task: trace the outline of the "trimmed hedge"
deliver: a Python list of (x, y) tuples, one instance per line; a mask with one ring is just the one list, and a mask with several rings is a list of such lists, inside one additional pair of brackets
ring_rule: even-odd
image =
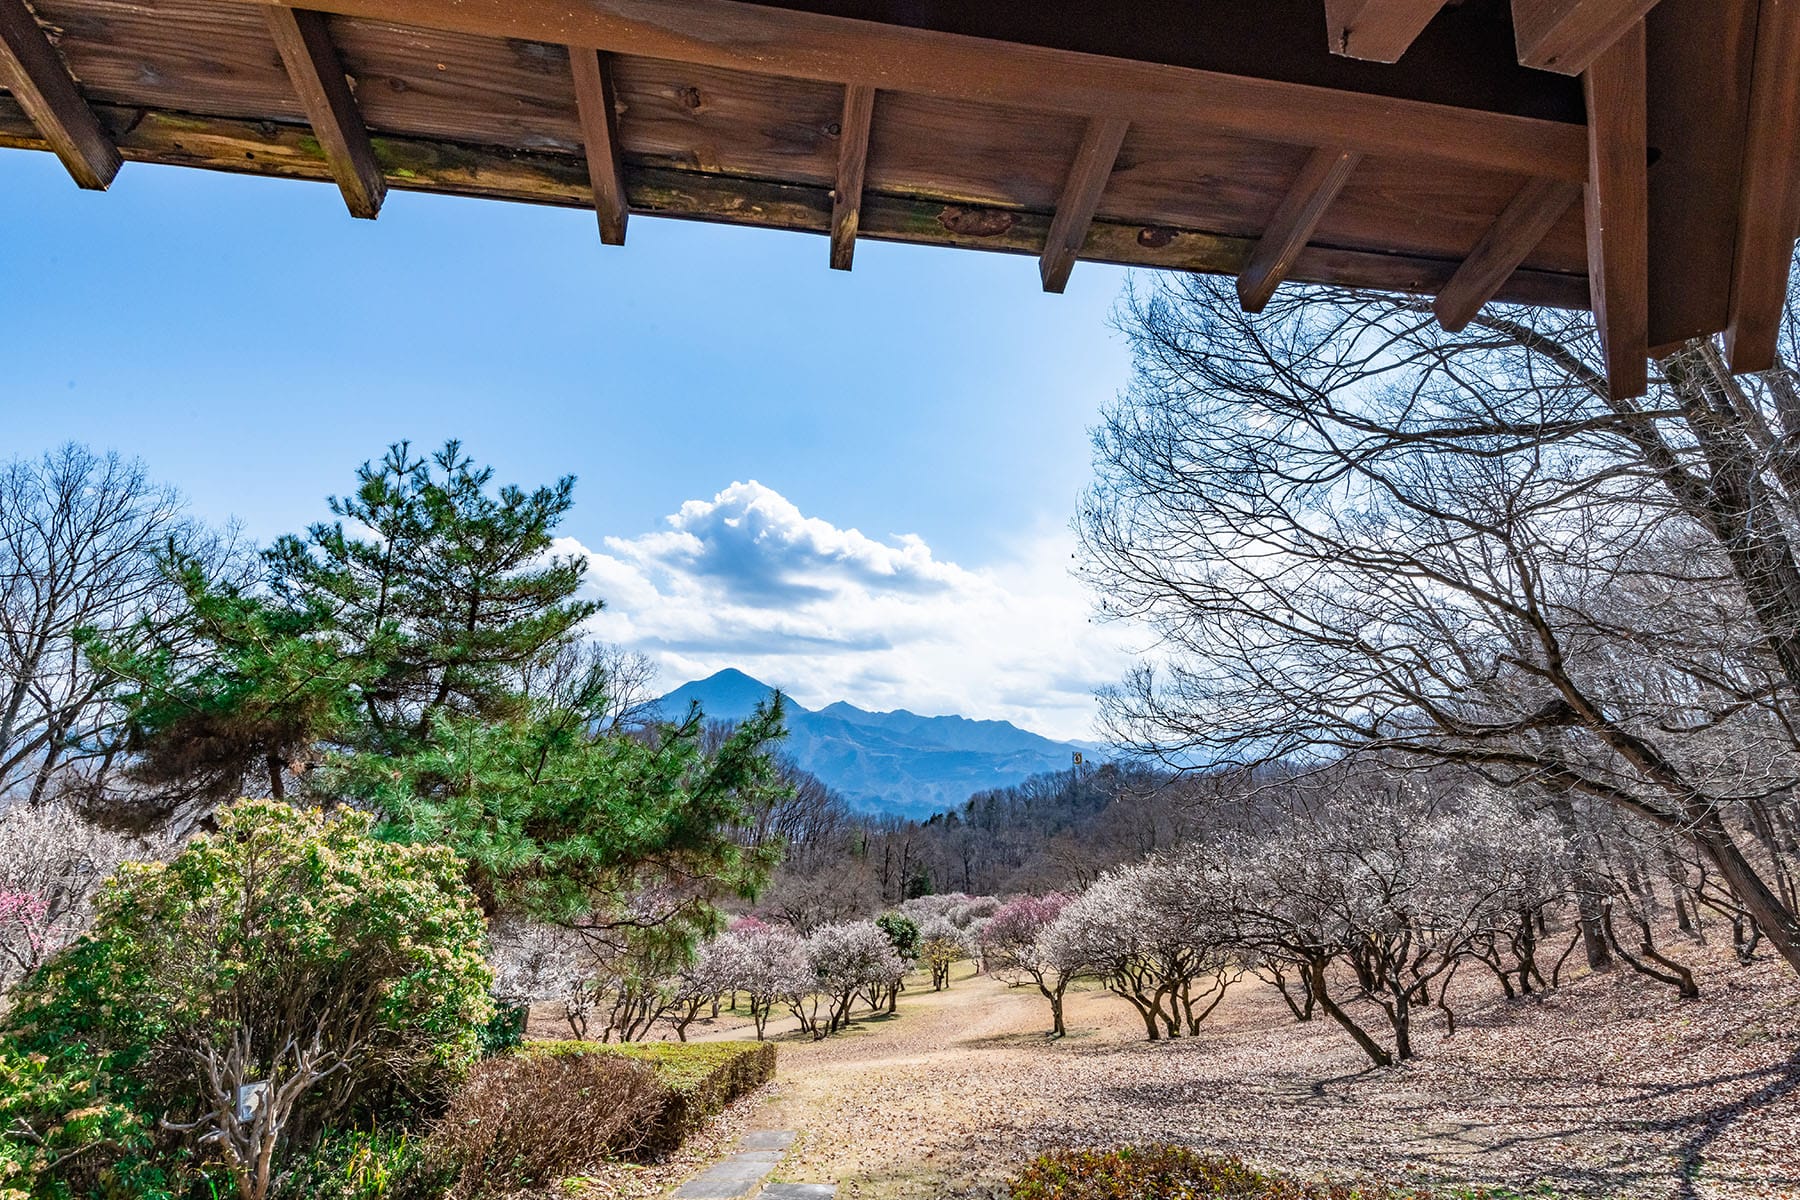
[(1254, 1169), (1235, 1156), (1200, 1153), (1179, 1146), (1151, 1145), (1110, 1150), (1056, 1151), (1040, 1156), (1009, 1184), (1011, 1200), (1203, 1200), (1214, 1197), (1232, 1200), (1451, 1200), (1481, 1200), (1487, 1193), (1462, 1188), (1452, 1193), (1435, 1193), (1428, 1189), (1373, 1183), (1330, 1183), (1306, 1181)]
[(666, 1091), (658, 1114), (640, 1152), (645, 1158), (662, 1158), (675, 1151), (706, 1119), (773, 1078), (776, 1066), (776, 1045), (766, 1042), (740, 1042), (692, 1043), (670, 1042), (612, 1044), (577, 1041), (530, 1042), (518, 1052), (531, 1055), (569, 1055), (602, 1054), (619, 1055), (651, 1064)]

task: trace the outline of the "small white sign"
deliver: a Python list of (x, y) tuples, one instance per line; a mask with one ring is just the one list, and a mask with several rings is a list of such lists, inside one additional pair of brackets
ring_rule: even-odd
[(252, 1122), (263, 1105), (269, 1086), (268, 1080), (249, 1083), (238, 1088), (236, 1094), (236, 1118), (240, 1124)]

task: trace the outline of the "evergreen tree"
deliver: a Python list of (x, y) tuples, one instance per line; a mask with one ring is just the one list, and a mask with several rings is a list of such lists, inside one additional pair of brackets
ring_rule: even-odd
[[(524, 714), (500, 722), (440, 713), (426, 745), (401, 757), (366, 754), (340, 761), (329, 780), (333, 788), (388, 815), (382, 835), (405, 842), (444, 842), (468, 863), (469, 883), (488, 911), (508, 910), (592, 930), (614, 925), (657, 923), (684, 940), (717, 924), (712, 901), (732, 892), (749, 898), (761, 886), (781, 853), (778, 844), (747, 848), (732, 833), (789, 794), (771, 750), (783, 733), (784, 704), (778, 695), (709, 751), (702, 713), (634, 735), (596, 731), (592, 709), (540, 701)], [(655, 902), (629, 911), (646, 894)]]
[(374, 672), (367, 653), (351, 653), (332, 628), (329, 613), (315, 603), (279, 604), (213, 580), (196, 560), (170, 563), (188, 604), (182, 618), (149, 631), (153, 636), (109, 641), (87, 630), (82, 639), (95, 666), (126, 682), (120, 700), (127, 714), (126, 748), (136, 756), (128, 774), (156, 789), (162, 801), (148, 816), (163, 816), (191, 800), (212, 805), (241, 793), (247, 777), (265, 778), (271, 796), (285, 796), (284, 775), (292, 766), (310, 758), (317, 745), (344, 739), (357, 723), (357, 694)]
[(367, 722), (358, 739), (362, 748), (395, 752), (415, 749), (426, 743), (439, 714), (493, 718), (512, 716), (519, 709), (519, 672), (554, 655), (601, 604), (575, 598), (585, 571), (585, 559), (549, 554), (555, 528), (573, 504), (573, 476), (529, 492), (512, 485), (491, 492), (492, 467), (477, 467), (453, 439), (428, 458), (415, 457), (406, 441), (394, 444), (380, 461), (362, 464), (354, 494), (329, 500), (335, 520), (280, 539), (267, 555), (272, 593), (294, 609), (329, 608), (335, 628), (357, 652), (380, 664), (360, 695)]

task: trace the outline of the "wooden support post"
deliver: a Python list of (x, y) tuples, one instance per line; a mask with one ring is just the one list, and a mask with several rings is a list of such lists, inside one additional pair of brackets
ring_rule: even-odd
[(584, 138), (588, 172), (592, 185), (602, 242), (608, 245), (624, 245), (629, 214), (617, 120), (616, 95), (609, 63), (603, 53), (572, 46), (569, 51), (577, 107)]
[(1462, 331), (1494, 296), (1582, 194), (1580, 186), (1552, 179), (1533, 179), (1526, 184), (1495, 221), (1436, 298), (1433, 309), (1443, 327), (1452, 332)]
[(324, 15), (315, 11), (275, 6), (266, 8), (268, 27), (352, 216), (371, 220), (377, 216), (385, 195), (386, 185), (341, 62), (329, 34)]
[(1525, 66), (1571, 75), (1581, 75), (1619, 38), (1639, 24), (1659, 0), (1511, 0), (1518, 60)]
[(830, 265), (832, 269), (848, 271), (852, 268), (855, 242), (858, 232), (875, 94), (876, 88), (867, 85), (851, 84), (846, 87), (839, 136), (839, 154), (835, 184), (832, 194), (833, 207), (830, 237)]
[(1330, 50), (1335, 54), (1357, 59), (1389, 63), (1397, 62), (1444, 5), (1447, 0), (1325, 0)]
[(1591, 301), (1603, 344), (1612, 396), (1621, 399), (1643, 395), (1648, 385), (1648, 214), (1646, 37), (1641, 22), (1598, 58), (1583, 77), (1589, 142), (1590, 178), (1585, 195)]
[(1092, 222), (1130, 123), (1120, 118), (1098, 117), (1089, 121), (1059, 198), (1039, 266), (1044, 290), (1053, 293), (1063, 292)]
[(1800, 0), (1762, 0), (1758, 20), (1750, 106), (1739, 197), (1738, 229), (1726, 340), (1729, 363), (1735, 372), (1757, 372), (1774, 367), (1778, 352), (1778, 336), (1796, 237), (1800, 232)]
[(1290, 272), (1329, 208), (1357, 166), (1362, 155), (1337, 145), (1316, 149), (1303, 166), (1297, 180), (1274, 215), (1236, 284), (1244, 310), (1253, 313), (1261, 312)]
[(6, 86), (80, 187), (103, 191), (112, 181), (123, 161), (114, 143), (93, 114), (64, 63), (22, 0), (0, 0), (0, 83)]

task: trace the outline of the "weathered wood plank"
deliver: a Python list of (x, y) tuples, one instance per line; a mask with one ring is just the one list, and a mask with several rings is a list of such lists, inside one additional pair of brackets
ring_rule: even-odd
[(387, 186), (371, 150), (369, 137), (322, 13), (271, 5), (266, 12), (269, 29), (302, 105), (324, 150), (352, 217), (373, 219), (378, 215)]
[[(95, 114), (127, 160), (322, 182), (334, 178), (316, 139), (304, 125), (214, 117), (97, 104)], [(581, 155), (498, 150), (449, 141), (373, 134), (372, 146), (391, 188), (580, 209), (591, 208), (591, 184)], [(832, 206), (828, 186), (784, 183), (632, 163), (626, 180), (633, 213), (822, 234), (830, 229)], [(1046, 242), (1051, 217), (1031, 211), (947, 204), (939, 200), (871, 193), (866, 195), (859, 229), (866, 238), (915, 244), (993, 250), (1036, 258)], [(1116, 265), (1238, 274), (1257, 245), (1255, 238), (1099, 219), (1090, 228), (1080, 258)], [(1457, 261), (1312, 245), (1301, 254), (1289, 278), (1296, 282), (1370, 287), (1429, 296), (1441, 290), (1458, 267)], [(1567, 308), (1587, 308), (1586, 279), (1581, 275), (1528, 269), (1515, 273), (1497, 299)], [(13, 99), (0, 94), (0, 148), (48, 150), (49, 146)]]
[(0, 0), (0, 83), (10, 89), (80, 188), (103, 190), (109, 186), (121, 164), (120, 154), (99, 124), (70, 73), (23, 0)]
[(1512, 0), (1513, 20), (1519, 60), (1524, 66), (1578, 76), (1653, 9), (1659, 0)]
[(855, 244), (858, 232), (875, 99), (875, 88), (853, 83), (846, 88), (839, 130), (839, 159), (832, 195), (833, 201), (829, 261), (831, 269), (847, 271), (852, 268)]
[(1324, 0), (1331, 53), (1364, 60), (1389, 63), (1398, 61), (1445, 4), (1446, 0)]
[(1732, 369), (1742, 372), (1759, 372), (1774, 366), (1796, 234), (1800, 234), (1800, 0), (1761, 0), (1747, 136), (1744, 151), (1732, 293), (1726, 343)]
[(624, 245), (629, 213), (618, 129), (617, 101), (610, 66), (603, 54), (574, 47), (570, 51), (571, 74), (584, 137), (585, 156), (603, 245)]
[(1129, 126), (1121, 119), (1101, 117), (1089, 122), (1070, 168), (1070, 173), (1058, 201), (1040, 260), (1040, 278), (1045, 292), (1058, 293), (1064, 292), (1076, 258), (1084, 244)]
[(1589, 245), (1589, 277), (1593, 308), (1603, 343), (1611, 391), (1616, 398), (1636, 397), (1647, 390), (1649, 342), (1647, 125), (1646, 106), (1647, 64), (1644, 26), (1640, 23), (1603, 53), (1583, 76), (1589, 112), (1590, 176), (1585, 197)]
[(577, 7), (558, 0), (318, 0), (316, 6), (339, 14), (501, 38), (529, 39), (802, 79), (868, 84), (879, 88), (1135, 121), (1165, 118), (1185, 125), (1307, 145), (1329, 142), (1368, 152), (1382, 152), (1579, 180), (1586, 169), (1581, 129), (1560, 122), (1005, 42), (720, 0), (588, 0)]
[(1464, 329), (1516, 271), (1532, 251), (1582, 195), (1581, 187), (1558, 180), (1537, 179), (1528, 182), (1472, 251), (1434, 302), (1434, 311), (1443, 327), (1453, 333)]
[(1650, 173), (1650, 338), (1653, 358), (1689, 339), (1723, 332), (1729, 322), (1739, 183), (1743, 166), (1758, 0), (1663, 0), (1646, 20), (1651, 91), (1647, 133), (1657, 156)]
[(1258, 243), (1249, 263), (1237, 279), (1237, 290), (1245, 311), (1261, 312), (1282, 282), (1286, 280), (1331, 204), (1358, 165), (1361, 155), (1342, 146), (1328, 146), (1315, 151), (1308, 159)]

